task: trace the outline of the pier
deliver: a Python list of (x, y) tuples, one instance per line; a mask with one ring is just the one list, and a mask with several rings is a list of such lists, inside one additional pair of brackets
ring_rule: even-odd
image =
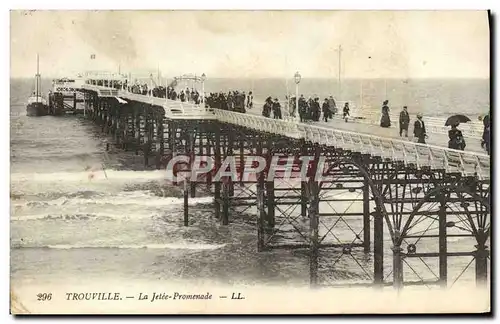
[[(322, 124), (300, 123), (291, 118), (280, 120), (267, 118), (251, 113), (241, 113), (207, 107), (203, 101), (198, 104), (133, 93), (118, 85), (123, 79), (109, 75), (87, 76), (84, 83), (75, 91), (74, 100), (81, 97), (84, 115), (101, 127), (102, 132), (111, 135), (116, 146), (143, 156), (145, 165), (162, 169), (175, 155), (204, 156), (214, 158), (216, 170), (229, 155), (235, 157), (238, 174), (245, 168), (245, 156), (260, 156), (269, 161), (277, 157), (295, 157), (290, 167), (296, 171), (302, 167), (302, 156), (312, 157), (308, 167), (308, 174), (316, 174), (321, 161), (325, 163), (325, 181), (317, 181), (312, 177), (306, 181), (300, 176), (268, 178), (267, 169), (257, 173), (255, 180), (228, 176), (216, 181), (209, 172), (203, 183), (196, 181), (184, 183), (185, 201), (195, 196), (197, 185), (213, 195), (215, 219), (223, 225), (231, 226), (231, 215), (238, 213), (255, 213), (256, 248), (264, 254), (276, 249), (308, 250), (311, 286), (366, 286), (375, 287), (392, 286), (398, 289), (411, 285), (451, 287), (469, 267), (473, 269), (476, 285), (487, 287), (490, 258), (491, 209), (490, 200), (490, 157), (472, 145), (468, 152), (444, 148), (440, 141), (420, 144), (394, 137), (393, 130), (370, 125), (371, 115), (360, 119), (366, 121), (348, 123), (338, 120)], [(348, 264), (358, 269), (358, 275), (351, 280), (338, 280), (333, 273), (340, 264)], [(449, 276), (451, 258), (466, 259), (458, 276)], [(320, 263), (324, 250), (334, 250), (336, 257)], [(189, 215), (186, 203), (183, 223), (189, 226)], [(472, 125), (471, 137), (478, 137), (476, 126)], [(444, 131), (436, 120), (435, 134)]]

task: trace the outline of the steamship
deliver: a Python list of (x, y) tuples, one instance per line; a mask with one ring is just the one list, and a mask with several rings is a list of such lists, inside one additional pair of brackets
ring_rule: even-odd
[(28, 99), (26, 110), (27, 116), (43, 116), (48, 115), (48, 108), (46, 100), (42, 97), (41, 92), (41, 77), (39, 73), (39, 58), (37, 54), (37, 72), (35, 76), (35, 90), (32, 94)]

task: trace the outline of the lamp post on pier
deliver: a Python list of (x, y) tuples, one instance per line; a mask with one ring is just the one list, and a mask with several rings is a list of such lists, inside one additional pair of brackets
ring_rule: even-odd
[(296, 89), (295, 108), (295, 115), (294, 117), (296, 122), (298, 122), (300, 121), (299, 112), (299, 107), (298, 103), (299, 97), (299, 84), (301, 80), (301, 76), (299, 72), (297, 71), (294, 76), (294, 80), (296, 85)]
[(204, 83), (206, 79), (206, 76), (204, 72), (201, 76), (202, 86), (202, 99), (201, 101), (203, 105), (204, 108), (205, 105), (205, 92)]

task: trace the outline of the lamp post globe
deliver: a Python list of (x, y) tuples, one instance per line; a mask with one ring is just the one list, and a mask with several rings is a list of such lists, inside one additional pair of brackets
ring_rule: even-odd
[(294, 76), (295, 82), (297, 84), (299, 84), (301, 80), (301, 76), (299, 72), (297, 71)]

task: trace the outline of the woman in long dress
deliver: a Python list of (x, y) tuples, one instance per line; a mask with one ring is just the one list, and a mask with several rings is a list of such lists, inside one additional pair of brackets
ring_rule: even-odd
[(390, 110), (388, 106), (388, 100), (385, 100), (383, 103), (382, 110), (382, 114), (380, 126), (386, 128), (391, 126), (391, 123), (389, 113)]
[(454, 124), (448, 133), (449, 137), (448, 147), (452, 149), (461, 150), (465, 150), (463, 149), (467, 146), (466, 145), (462, 132), (458, 129), (457, 128), (458, 124)]

